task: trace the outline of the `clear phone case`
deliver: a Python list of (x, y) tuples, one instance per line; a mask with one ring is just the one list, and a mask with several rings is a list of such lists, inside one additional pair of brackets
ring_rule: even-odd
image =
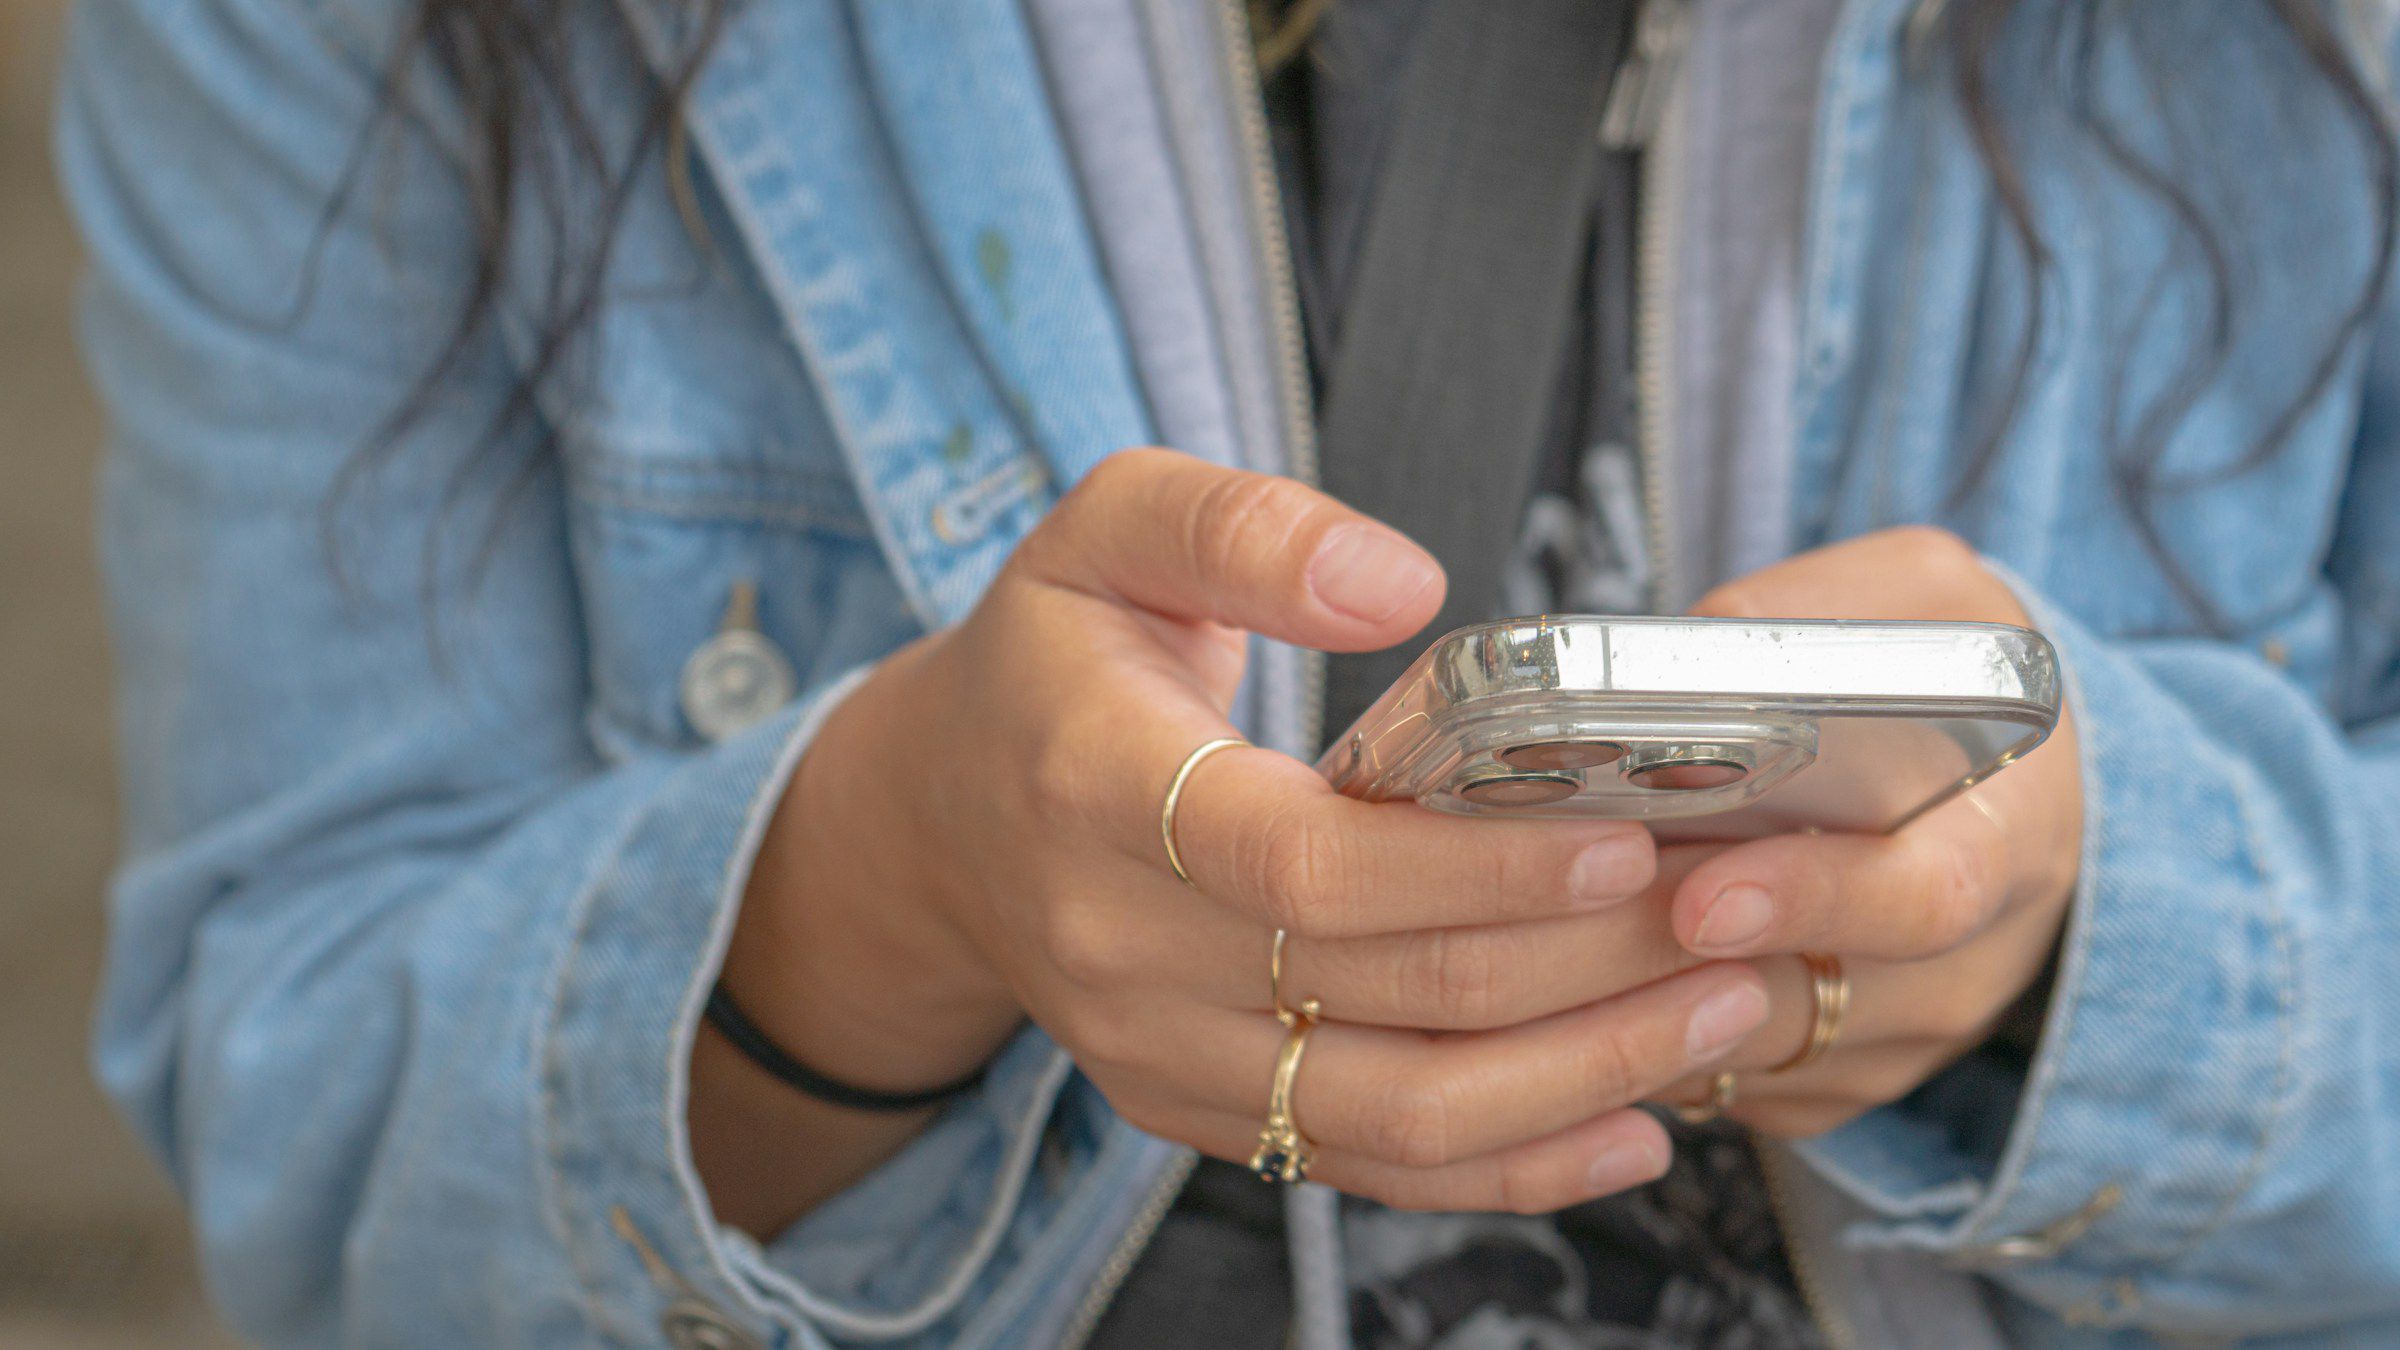
[(1808, 828), (1887, 832), (1981, 781), (2043, 742), (2058, 720), (2060, 696), (2055, 653), (2047, 639), (2030, 630), (1997, 624), (1542, 616), (1470, 626), (1442, 637), (1328, 750), (1318, 767), (1339, 791), (1367, 800), (1409, 799), (1448, 812), (1642, 819), (1674, 838), (1740, 839)]

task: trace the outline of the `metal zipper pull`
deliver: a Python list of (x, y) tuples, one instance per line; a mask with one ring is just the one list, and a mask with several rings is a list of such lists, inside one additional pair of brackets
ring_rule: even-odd
[(1690, 17), (1687, 0), (1640, 0), (1629, 50), (1611, 83), (1598, 130), (1599, 143), (1611, 150), (1635, 150), (1647, 148), (1655, 137), (1677, 77), (1689, 39)]

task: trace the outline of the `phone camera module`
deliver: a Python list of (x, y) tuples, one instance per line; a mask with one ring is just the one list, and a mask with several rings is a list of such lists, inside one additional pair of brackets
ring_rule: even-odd
[(1643, 789), (1665, 792), (1687, 792), (1723, 788), (1740, 782), (1751, 773), (1750, 755), (1740, 747), (1727, 745), (1685, 745), (1648, 748), (1627, 757), (1622, 774), (1627, 781)]
[(1578, 739), (1549, 739), (1517, 743), (1499, 751), (1496, 757), (1511, 768), (1536, 773), (1560, 773), (1580, 771), (1609, 764), (1623, 757), (1627, 753), (1625, 745), (1610, 741)]
[(1492, 807), (1530, 807), (1554, 804), (1575, 795), (1582, 787), (1581, 780), (1567, 772), (1529, 772), (1506, 769), (1489, 769), (1465, 776), (1453, 789), (1458, 797), (1474, 805)]

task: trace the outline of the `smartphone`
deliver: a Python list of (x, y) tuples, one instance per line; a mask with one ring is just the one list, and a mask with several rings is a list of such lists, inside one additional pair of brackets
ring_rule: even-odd
[(1440, 638), (1325, 753), (1318, 768), (1339, 791), (1369, 801), (1408, 799), (1450, 813), (1640, 819), (1674, 840), (1733, 840), (1812, 829), (1887, 833), (1973, 787), (2041, 744), (2058, 722), (2061, 697), (2055, 650), (2031, 629), (1981, 623), (1544, 616), (1471, 625)]

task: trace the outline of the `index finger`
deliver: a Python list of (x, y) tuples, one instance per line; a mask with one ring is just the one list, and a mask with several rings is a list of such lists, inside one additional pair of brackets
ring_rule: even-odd
[(1020, 546), (1010, 563), (1018, 574), (1083, 593), (1115, 599), (1174, 619), (1213, 622), (1324, 650), (1372, 650), (1400, 641), (1424, 626), (1439, 609), (1446, 583), (1438, 561), (1400, 533), (1295, 480), (1229, 469), (1168, 450), (1119, 451), (1093, 468)]
[(1797, 554), (1715, 587), (1692, 606), (1695, 615), (1746, 619), (1807, 618), (1871, 620), (1964, 620), (2024, 625), (2030, 621), (2013, 592), (1985, 566), (1973, 547), (1955, 535), (1931, 526), (1909, 525), (1853, 537)]
[(1677, 939), (1694, 953), (1714, 958), (1817, 950), (1892, 960), (1919, 960), (1949, 950), (1989, 925), (2007, 898), (2007, 848), (2003, 830), (1976, 802), (1962, 797), (1891, 835), (1836, 834), (1779, 836), (1735, 846), (1701, 864), (1678, 888), (1670, 910)]
[(1634, 822), (1531, 820), (1446, 815), (1408, 802), (1363, 803), (1337, 793), (1310, 767), (1273, 752), (1245, 747), (1214, 756), (1188, 782), (1176, 817), (1179, 851), (1195, 885), (1206, 895), (1271, 927), (1313, 937), (1347, 937), (1555, 916), (1616, 904), (1639, 892), (1655, 875), (1655, 852), (1649, 831)]

